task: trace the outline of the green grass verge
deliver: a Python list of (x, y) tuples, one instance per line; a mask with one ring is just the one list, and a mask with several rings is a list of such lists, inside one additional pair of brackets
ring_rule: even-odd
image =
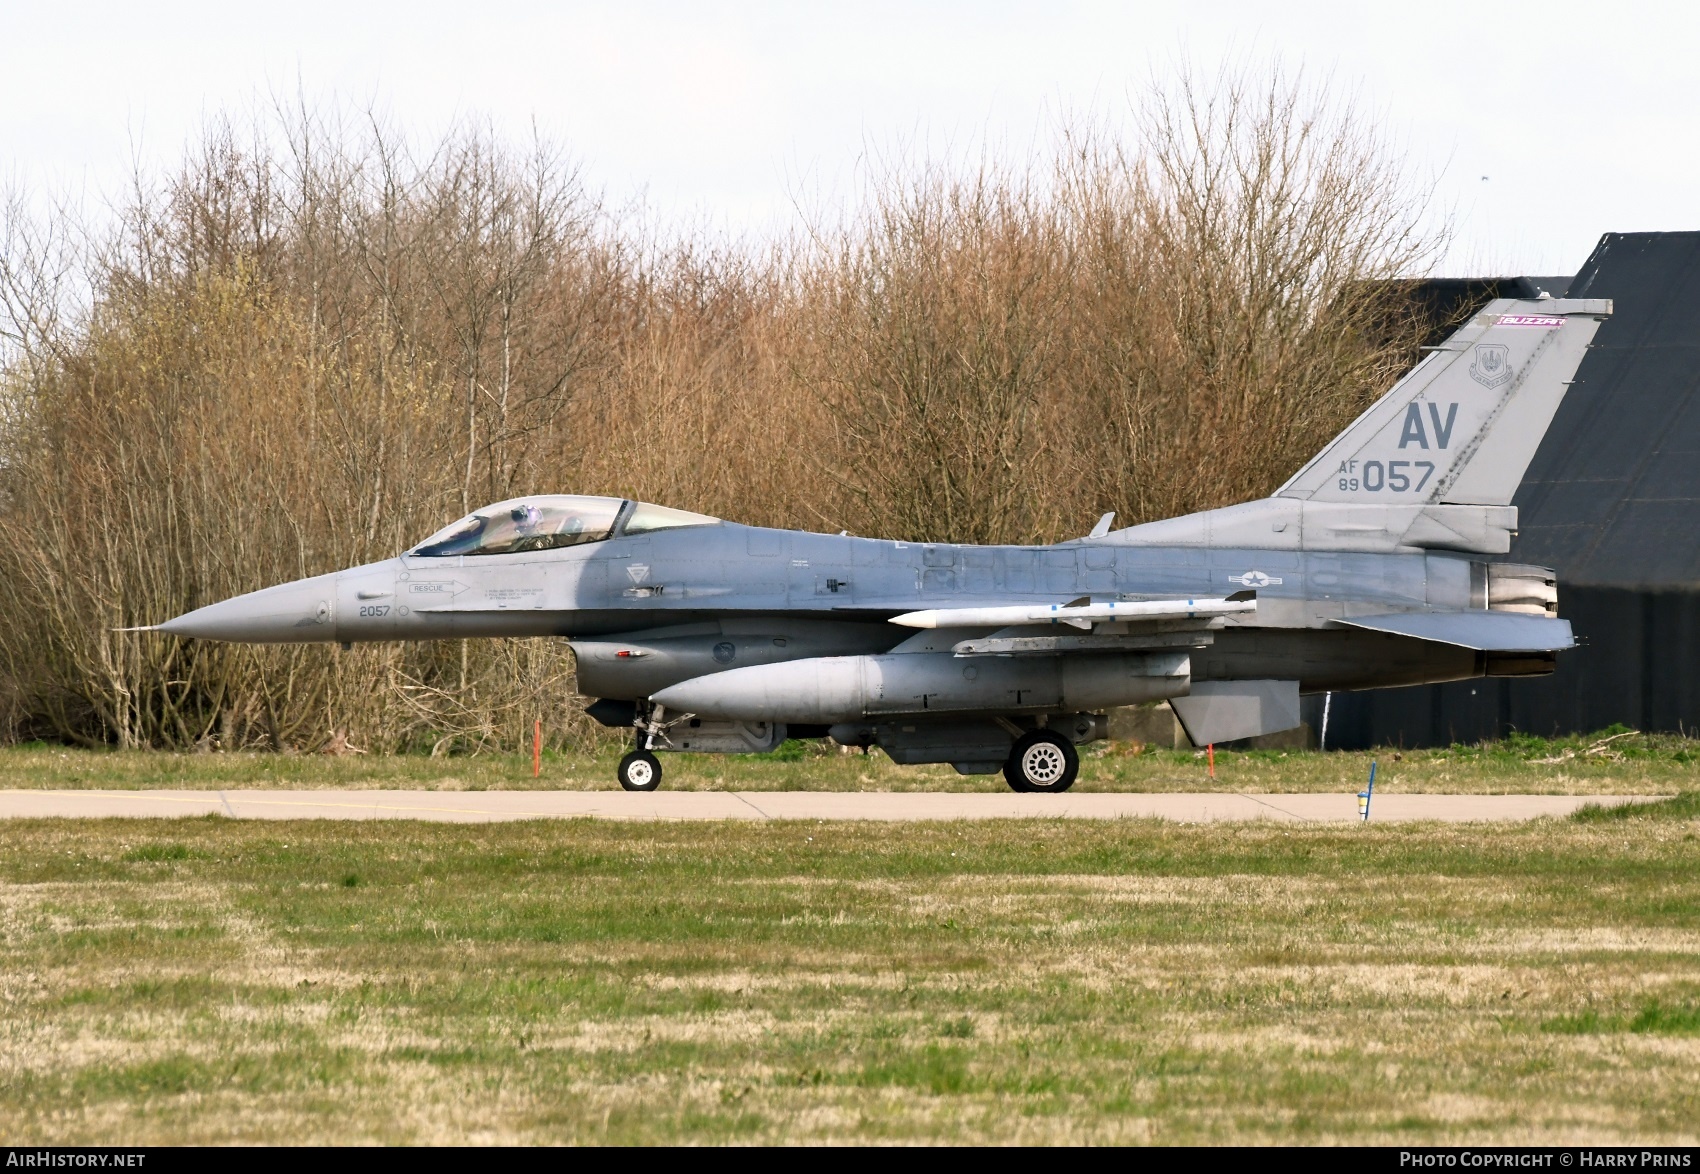
[[(1429, 750), (1321, 753), (1301, 750), (1218, 751), (1213, 779), (1202, 751), (1161, 749), (1120, 743), (1095, 743), (1084, 748), (1078, 791), (1171, 791), (1354, 792), (1362, 787), (1372, 760), (1378, 764), (1377, 791), (1459, 793), (1663, 794), (1700, 790), (1700, 741), (1667, 735), (1626, 734), (1615, 728), (1592, 736), (1553, 740), (1519, 737), (1496, 743)], [(353, 755), (340, 757), (245, 753), (183, 754), (84, 750), (37, 744), (0, 749), (0, 788), (236, 788), (613, 789), (618, 746), (584, 754), (545, 753), (541, 778), (533, 778), (530, 752), (451, 757)], [(756, 756), (664, 755), (665, 785), (669, 790), (1003, 791), (1001, 775), (960, 777), (949, 766), (899, 767), (880, 753), (844, 753), (828, 743), (789, 742), (774, 754)]]
[(1574, 1014), (1557, 1016), (1540, 1024), (1543, 1031), (1561, 1034), (1588, 1035), (1618, 1032), (1665, 1035), (1700, 1035), (1700, 1003), (1668, 1007), (1653, 999), (1632, 1014), (1604, 1014), (1593, 1008)]
[(1694, 1143), (1700, 1112), (1700, 824), (1671, 807), (1662, 819), (1541, 821), (1515, 826), (1183, 827), (1152, 822), (915, 824), (627, 824), (581, 821), (476, 826), (182, 821), (15, 821), (0, 826), (0, 1134), (8, 1143), (937, 1141), (1062, 1142)]
[(1627, 821), (1664, 820), (1691, 820), (1700, 818), (1700, 791), (1688, 791), (1677, 795), (1645, 804), (1627, 804), (1609, 807), (1591, 804), (1584, 806), (1571, 817), (1578, 822), (1591, 823), (1613, 823)]

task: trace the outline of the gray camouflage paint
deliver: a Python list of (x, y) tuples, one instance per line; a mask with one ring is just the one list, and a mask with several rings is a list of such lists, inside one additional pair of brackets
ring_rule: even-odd
[[(1257, 583), (1258, 611), (1248, 618), (1230, 617), (1194, 665), (1194, 679), (1296, 674), (1283, 660), (1295, 656), (1304, 666), (1296, 675), (1305, 691), (1411, 682), (1433, 665), (1450, 680), (1476, 673), (1470, 655), (1393, 655), (1399, 639), (1324, 627), (1334, 618), (1416, 610), (1461, 610), (1484, 605), (1472, 596), (1471, 559), (1457, 554), (1317, 553), (1244, 549), (1146, 548), (1079, 540), (1047, 547), (991, 547), (907, 543), (756, 528), (723, 522), (539, 553), (423, 558), (412, 555), (278, 587), (191, 613), (197, 634), (218, 638), (222, 610), (229, 613), (230, 635), (257, 642), (356, 641), (514, 636), (568, 636), (590, 656), (611, 637), (652, 632), (656, 638), (693, 639), (710, 634), (702, 624), (740, 630), (772, 653), (739, 646), (735, 665), (826, 655), (888, 651), (915, 634), (887, 623), (892, 616), (920, 608), (1049, 602), (1086, 595), (1123, 599), (1227, 595)], [(600, 696), (642, 697), (685, 676), (665, 681), (633, 663), (632, 687), (605, 689)], [(706, 672), (725, 666), (697, 658), (690, 663)], [(262, 631), (255, 604), (264, 602), (268, 619)], [(788, 642), (774, 649), (768, 631)]]

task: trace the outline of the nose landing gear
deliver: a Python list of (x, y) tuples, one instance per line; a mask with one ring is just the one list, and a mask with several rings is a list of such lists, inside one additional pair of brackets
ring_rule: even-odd
[(646, 749), (639, 748), (630, 752), (621, 759), (618, 769), (618, 778), (621, 786), (625, 791), (640, 792), (651, 792), (659, 789), (663, 774), (661, 765), (657, 757)]
[(634, 714), (635, 742), (634, 749), (621, 758), (616, 774), (622, 789), (632, 792), (653, 792), (660, 787), (664, 775), (659, 759), (651, 752), (659, 732), (664, 738), (666, 726), (662, 723), (663, 707), (646, 702), (638, 702)]

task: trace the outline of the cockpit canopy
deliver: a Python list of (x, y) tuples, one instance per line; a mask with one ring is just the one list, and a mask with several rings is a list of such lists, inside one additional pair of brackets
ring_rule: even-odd
[(474, 556), (529, 552), (563, 548), (606, 540), (616, 532), (636, 534), (681, 527), (714, 524), (720, 519), (671, 508), (613, 498), (570, 495), (538, 495), (498, 503), (481, 509), (431, 536), (409, 553), (418, 557)]

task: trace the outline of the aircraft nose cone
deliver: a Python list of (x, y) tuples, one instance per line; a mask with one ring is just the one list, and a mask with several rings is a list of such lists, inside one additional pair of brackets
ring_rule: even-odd
[(185, 637), (248, 643), (289, 643), (335, 640), (336, 575), (310, 578), (257, 591), (194, 610), (160, 625), (157, 630)]

